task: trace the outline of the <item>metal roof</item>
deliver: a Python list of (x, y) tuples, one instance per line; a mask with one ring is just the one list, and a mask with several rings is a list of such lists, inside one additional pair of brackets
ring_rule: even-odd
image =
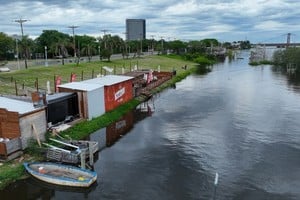
[(3, 108), (8, 110), (9, 111), (14, 112), (18, 112), (19, 114), (23, 114), (31, 112), (37, 110), (41, 109), (39, 108), (34, 108), (34, 107), (33, 103), (31, 103), (23, 101), (12, 99), (0, 96), (0, 108)]
[(60, 85), (58, 87), (70, 89), (84, 91), (90, 91), (100, 88), (105, 86), (103, 85), (91, 83), (87, 83), (84, 81), (80, 81), (82, 82), (72, 82)]
[(46, 99), (47, 103), (60, 101), (71, 98), (72, 97), (77, 94), (73, 92), (59, 92), (61, 93), (56, 93), (49, 95), (46, 96)]
[(114, 85), (115, 84), (126, 81), (132, 79), (133, 79), (133, 77), (118, 75), (107, 75), (105, 76), (96, 78), (83, 81), (80, 83), (86, 83), (90, 84), (90, 83), (94, 84), (98, 84), (106, 86)]

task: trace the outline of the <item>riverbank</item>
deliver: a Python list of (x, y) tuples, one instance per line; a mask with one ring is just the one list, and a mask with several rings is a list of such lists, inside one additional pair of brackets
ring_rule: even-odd
[[(81, 139), (86, 137), (97, 130), (107, 126), (111, 123), (117, 120), (130, 110), (133, 109), (143, 101), (143, 99), (136, 98), (127, 103), (120, 106), (114, 110), (94, 119), (90, 121), (84, 121), (77, 124), (73, 126), (60, 134), (65, 135), (72, 136), (73, 139)], [(182, 61), (182, 60), (159, 57), (160, 59), (155, 58), (151, 62), (147, 63), (153, 67), (158, 65), (158, 60), (161, 60), (163, 64), (160, 66), (162, 71), (168, 71), (176, 69), (177, 74), (173, 78), (154, 89), (150, 92), (153, 94), (157, 93), (170, 86), (180, 81), (195, 71), (193, 63)], [(28, 149), (22, 157), (13, 161), (11, 161), (0, 166), (0, 190), (4, 189), (6, 186), (15, 181), (26, 177), (26, 176), (22, 163), (25, 161), (30, 161), (39, 159), (38, 155), (33, 155), (35, 154), (29, 152), (36, 152), (33, 145), (33, 147)], [(144, 63), (143, 66), (147, 66), (145, 62), (146, 58), (138, 60), (139, 63)], [(182, 69), (183, 63), (188, 63), (188, 69)], [(167, 66), (167, 61), (171, 62), (173, 66)], [(42, 68), (47, 70), (49, 68)], [(119, 61), (113, 61), (116, 62), (121, 62)]]

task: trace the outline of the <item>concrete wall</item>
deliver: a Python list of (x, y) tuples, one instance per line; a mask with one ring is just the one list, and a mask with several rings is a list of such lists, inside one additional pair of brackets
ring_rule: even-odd
[[(41, 142), (45, 140), (45, 134), (47, 130), (47, 126), (46, 113), (45, 109), (42, 109), (42, 110), (21, 116), (20, 119), (21, 140), (22, 144), (22, 149), (23, 149), (27, 148), (31, 140), (33, 140), (33, 142), (37, 142), (37, 136)], [(37, 132), (34, 131), (33, 126), (35, 127), (36, 131)]]

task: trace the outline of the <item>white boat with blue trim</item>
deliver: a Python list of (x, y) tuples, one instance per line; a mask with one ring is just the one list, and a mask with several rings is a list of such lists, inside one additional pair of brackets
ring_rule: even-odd
[(79, 168), (74, 166), (48, 162), (37, 162), (29, 163), (25, 162), (23, 164), (28, 173), (32, 175), (34, 177), (42, 181), (49, 183), (63, 186), (80, 187), (88, 187), (92, 185), (97, 179), (97, 173), (93, 171), (88, 170)]

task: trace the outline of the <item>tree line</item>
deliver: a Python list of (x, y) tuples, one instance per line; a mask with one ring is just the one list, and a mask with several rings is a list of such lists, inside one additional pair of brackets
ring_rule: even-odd
[[(47, 52), (47, 58), (64, 58), (76, 56), (78, 57), (86, 57), (90, 58), (93, 56), (99, 56), (99, 59), (106, 59), (109, 61), (112, 54), (122, 54), (124, 58), (128, 58), (130, 53), (134, 53), (134, 55), (139, 56), (143, 52), (154, 51), (160, 54), (187, 54), (186, 58), (190, 60), (197, 59), (201, 55), (207, 55), (212, 47), (218, 47), (223, 46), (227, 48), (234, 48), (231, 43), (226, 42), (222, 44), (216, 39), (211, 39), (195, 40), (187, 42), (176, 40), (169, 41), (162, 39), (161, 40), (149, 39), (130, 41), (123, 40), (122, 38), (117, 35), (112, 35), (108, 34), (101, 37), (94, 37), (86, 35), (75, 35), (74, 37), (56, 30), (43, 30), (42, 34), (35, 39), (32, 39), (27, 36), (16, 38), (9, 36), (2, 32), (0, 32), (0, 61), (13, 60), (17, 58), (24, 59), (22, 58), (35, 59), (44, 59)], [(250, 41), (247, 41), (242, 44), (250, 45)]]

